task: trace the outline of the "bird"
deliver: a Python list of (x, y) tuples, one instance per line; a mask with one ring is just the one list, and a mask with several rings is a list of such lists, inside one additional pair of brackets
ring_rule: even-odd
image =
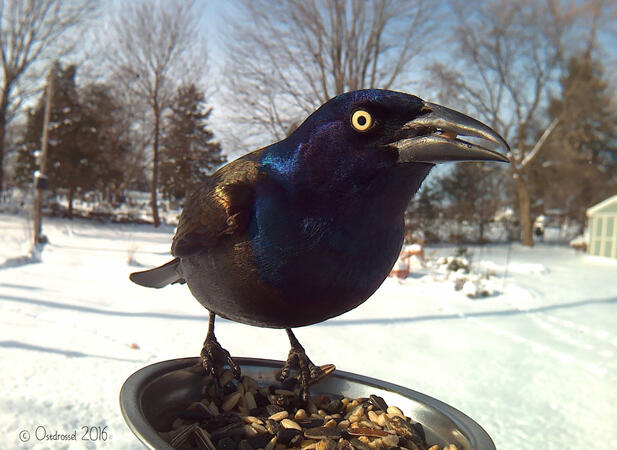
[[(400, 253), (404, 236), (404, 214), (409, 202), (431, 170), (438, 163), (452, 161), (485, 161), (508, 162), (509, 145), (496, 131), (479, 121), (456, 111), (407, 93), (380, 89), (364, 89), (341, 94), (329, 100), (310, 115), (286, 138), (245, 155), (223, 166), (198, 187), (184, 205), (171, 246), (172, 260), (159, 267), (130, 274), (131, 281), (147, 287), (158, 288), (177, 283), (187, 284), (191, 293), (209, 312), (208, 330), (200, 355), (200, 362), (207, 374), (216, 376), (225, 362), (239, 379), (241, 369), (214, 336), (215, 316), (254, 326), (285, 329), (292, 347), (280, 372), (280, 380), (286, 380), (295, 369), (303, 395), (307, 399), (309, 385), (326, 370), (312, 363), (291, 329), (318, 323), (352, 310), (367, 300), (388, 276)], [(473, 143), (460, 138), (472, 136)], [(507, 155), (490, 148), (497, 146)]]

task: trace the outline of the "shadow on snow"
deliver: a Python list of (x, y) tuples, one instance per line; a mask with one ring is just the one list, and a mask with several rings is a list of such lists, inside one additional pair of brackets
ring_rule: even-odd
[(129, 317), (136, 317), (155, 318), (168, 319), (187, 320), (204, 321), (208, 321), (208, 315), (193, 315), (171, 314), (151, 312), (133, 312), (109, 310), (93, 307), (41, 300), (16, 296), (6, 295), (0, 295), (0, 301), (5, 300), (59, 309), (81, 312), (114, 316)]
[(27, 350), (64, 355), (68, 357), (89, 357), (105, 359), (124, 362), (145, 362), (138, 360), (113, 357), (101, 355), (83, 353), (78, 351), (66, 350), (23, 343), (18, 341), (9, 340), (7, 341), (0, 341), (0, 348), (12, 348), (22, 350)]
[[(316, 324), (314, 326), (329, 326), (348, 325), (409, 323), (439, 320), (447, 320), (460, 319), (468, 317), (503, 317), (574, 308), (592, 305), (617, 305), (617, 297), (605, 299), (592, 299), (560, 304), (548, 305), (524, 310), (514, 309), (458, 314), (440, 314), (410, 317), (386, 318), (354, 319), (330, 320)], [(109, 310), (86, 306), (69, 304), (8, 295), (0, 295), (0, 301), (5, 300), (59, 309), (112, 316), (186, 320), (195, 321), (208, 321), (208, 316), (149, 312), (132, 312)]]

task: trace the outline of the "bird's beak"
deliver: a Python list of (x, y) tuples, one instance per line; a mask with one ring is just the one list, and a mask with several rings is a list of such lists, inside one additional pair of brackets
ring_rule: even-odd
[(397, 149), (399, 154), (398, 163), (417, 162), (423, 162), (436, 163), (452, 161), (493, 161), (510, 162), (506, 156), (496, 151), (483, 146), (461, 140), (457, 136), (468, 136), (478, 138), (496, 144), (506, 152), (510, 151), (508, 144), (499, 134), (486, 125), (464, 114), (433, 103), (424, 102), (423, 109), (424, 113), (403, 125), (397, 134), (397, 140), (389, 144)]

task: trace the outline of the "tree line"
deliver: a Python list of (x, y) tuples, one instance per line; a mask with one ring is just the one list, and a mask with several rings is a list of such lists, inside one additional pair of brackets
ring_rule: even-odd
[[(50, 184), (74, 194), (95, 190), (114, 202), (128, 189), (149, 189), (154, 224), (158, 225), (157, 193), (181, 199), (225, 160), (220, 139), (228, 152), (242, 153), (288, 135), (312, 110), (334, 95), (360, 88), (385, 88), (409, 91), (477, 116), (505, 136), (512, 148), (510, 167), (460, 164), (433, 177), (412, 203), (408, 213), (409, 225), (429, 231), (440, 218), (475, 224), (482, 238), (485, 227), (505, 210), (511, 210), (523, 244), (533, 245), (533, 219), (549, 210), (557, 210), (584, 228), (586, 208), (617, 191), (617, 164), (615, 88), (606, 73), (614, 72), (617, 4), (614, 0), (565, 1), (489, 0), (474, 2), (473, 9), (465, 2), (325, 0), (306, 1), (236, 0), (221, 26), (220, 53), (214, 64), (219, 71), (207, 74), (202, 18), (205, 6), (197, 1), (140, 0), (128, 3), (106, 19), (97, 21), (104, 10), (96, 0), (14, 0), (3, 2), (1, 39), (3, 84), (0, 108), (0, 161), (11, 182), (28, 184), (35, 169), (44, 95), (28, 105), (27, 80), (36, 80), (51, 57), (61, 61), (52, 69), (59, 85), (51, 121)], [(85, 25), (104, 30), (97, 56), (103, 70), (92, 80), (76, 76), (83, 66), (63, 60), (79, 52), (81, 31)], [(208, 125), (211, 110), (206, 103), (205, 86), (212, 86), (219, 106), (229, 119), (217, 128), (217, 140)], [(8, 126), (15, 117), (23, 117), (20, 126)], [(7, 151), (14, 161), (6, 172)]]
[[(117, 91), (108, 85), (100, 83), (92, 83), (80, 86), (76, 82), (77, 67), (73, 65), (65, 67), (56, 62), (51, 73), (54, 88), (49, 129), (49, 152), (47, 174), (51, 189), (66, 192), (68, 203), (68, 216), (72, 218), (74, 197), (79, 193), (98, 192), (108, 204), (120, 204), (124, 193), (128, 189), (148, 190), (148, 171), (143, 156), (144, 145), (140, 143), (132, 128), (135, 124), (124, 108)], [(162, 161), (158, 168), (159, 176), (157, 188), (168, 198), (182, 199), (203, 182), (213, 170), (225, 161), (220, 144), (214, 141), (207, 122), (211, 111), (206, 105), (204, 93), (193, 84), (179, 86), (169, 103), (169, 112), (162, 118), (163, 130), (160, 147)], [(33, 179), (33, 173), (38, 169), (44, 109), (47, 95), (43, 94), (35, 106), (28, 110), (25, 124), (16, 142), (15, 182), (26, 187)]]
[[(593, 58), (588, 50), (571, 57), (558, 83), (557, 95), (550, 98), (547, 110), (547, 122), (555, 124), (548, 136), (545, 130), (537, 130), (533, 139), (542, 140), (542, 150), (523, 168), (498, 166), (494, 164), (460, 163), (447, 173), (428, 181), (418, 197), (412, 201), (407, 216), (410, 229), (423, 228), (434, 241), (448, 237), (432, 232), (445, 222), (469, 224), (475, 231), (462, 237), (468, 240), (482, 242), (488, 239), (487, 228), (501, 217), (508, 222), (498, 225), (511, 228), (504, 233), (517, 232), (507, 238), (518, 237), (524, 226), (522, 222), (518, 176), (525, 176), (524, 185), (529, 194), (529, 219), (552, 213), (558, 223), (569, 222), (571, 236), (583, 233), (586, 222), (586, 210), (591, 206), (617, 193), (617, 109), (601, 62)], [(515, 177), (515, 183), (508, 185), (503, 181)], [(513, 215), (503, 216), (510, 209)]]

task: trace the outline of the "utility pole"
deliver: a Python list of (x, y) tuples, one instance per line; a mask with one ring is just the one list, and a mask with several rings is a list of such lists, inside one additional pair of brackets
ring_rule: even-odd
[(46, 173), (46, 165), (49, 141), (49, 126), (51, 111), (53, 92), (54, 94), (54, 72), (55, 62), (51, 68), (48, 77), (46, 99), (41, 146), (41, 150), (39, 158), (39, 170), (35, 171), (34, 178), (35, 193), (34, 212), (34, 246), (37, 248), (47, 242), (47, 238), (42, 233), (42, 227), (41, 206), (43, 190), (47, 189), (48, 185), (48, 179)]

